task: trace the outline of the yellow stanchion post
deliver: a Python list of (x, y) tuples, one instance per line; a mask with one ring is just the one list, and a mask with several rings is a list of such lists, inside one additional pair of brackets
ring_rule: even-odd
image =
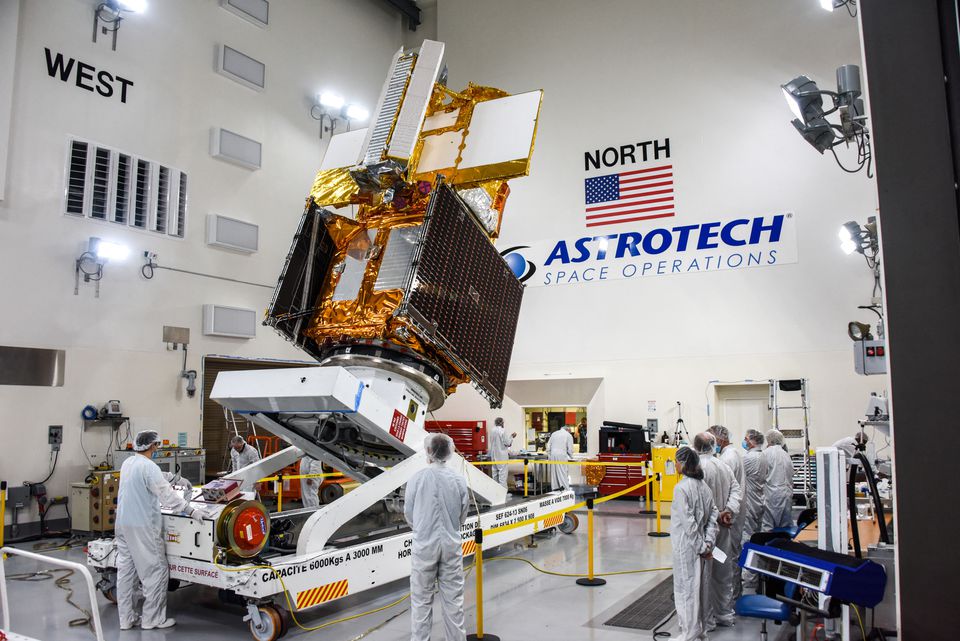
[(481, 528), (477, 528), (474, 533), (476, 545), (475, 558), (476, 574), (476, 622), (477, 630), (476, 634), (470, 634), (466, 637), (468, 641), (500, 641), (498, 636), (485, 633), (483, 627), (483, 532)]
[(656, 526), (657, 528), (655, 532), (649, 532), (647, 536), (656, 537), (670, 537), (670, 532), (662, 532), (661, 527), (662, 505), (662, 478), (659, 472), (656, 475), (656, 480), (658, 484), (656, 516)]
[(523, 480), (524, 498), (528, 497), (528, 464), (529, 462), (527, 458), (524, 458), (523, 463)]
[(4, 524), (6, 509), (7, 481), (0, 481), (0, 547), (3, 547), (4, 543)]
[[(651, 515), (655, 514), (656, 510), (652, 509), (652, 483), (648, 483), (646, 486), (645, 504), (644, 509), (639, 510), (639, 514)], [(646, 472), (645, 477), (648, 481), (653, 474), (652, 461), (647, 460), (645, 467)]]
[(284, 478), (281, 474), (278, 479), (278, 483), (277, 498), (278, 499), (277, 512), (282, 512), (282, 505), (283, 483)]
[(595, 530), (594, 523), (594, 498), (587, 498), (586, 503), (588, 514), (588, 576), (579, 578), (575, 581), (578, 585), (587, 586), (601, 586), (606, 584), (606, 579), (594, 577), (594, 534)]

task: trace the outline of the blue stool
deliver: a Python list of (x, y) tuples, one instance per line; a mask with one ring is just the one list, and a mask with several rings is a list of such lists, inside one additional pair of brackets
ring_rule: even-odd
[[(768, 635), (766, 626), (769, 619), (779, 624), (790, 619), (791, 609), (789, 605), (761, 594), (755, 595), (745, 595), (737, 599), (735, 606), (736, 614), (743, 617), (756, 618), (761, 619), (761, 641), (767, 641)], [(793, 598), (796, 591), (796, 585), (788, 583), (784, 591), (786, 597)]]

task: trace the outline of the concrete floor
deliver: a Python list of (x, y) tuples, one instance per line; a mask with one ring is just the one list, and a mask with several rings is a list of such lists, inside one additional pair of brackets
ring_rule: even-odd
[[(603, 622), (669, 575), (666, 571), (610, 577), (606, 586), (590, 588), (576, 585), (573, 579), (540, 574), (524, 563), (510, 560), (493, 560), (484, 566), (484, 603), (485, 631), (506, 640), (566, 639), (616, 641), (640, 641), (653, 638), (649, 632), (603, 626)], [(241, 608), (221, 604), (214, 590), (191, 585), (168, 595), (168, 615), (176, 617), (178, 625), (166, 631), (120, 631), (116, 607), (98, 595), (105, 640), (160, 641), (173, 638), (223, 640), (249, 639)], [(671, 566), (671, 539), (646, 536), (655, 525), (652, 517), (636, 515), (637, 502), (615, 501), (598, 507), (596, 565), (600, 572)], [(88, 629), (66, 625), (78, 613), (64, 602), (64, 593), (49, 582), (8, 582), (14, 632), (49, 641), (92, 640)], [(398, 641), (409, 639), (409, 614), (406, 601), (391, 609), (311, 633), (292, 628), (286, 638), (321, 638), (325, 641)], [(502, 547), (493, 554), (522, 556), (551, 571), (570, 573), (586, 572), (587, 559), (586, 516), (581, 514), (581, 527), (573, 535), (544, 536), (533, 549), (517, 544)], [(407, 584), (401, 582), (320, 608), (300, 622), (309, 627), (392, 603), (407, 592)], [(721, 629), (709, 635), (712, 641), (759, 639), (760, 621), (742, 620), (733, 628)], [(465, 600), (468, 632), (476, 632), (474, 579), (469, 575)], [(36, 562), (13, 558), (4, 565), (8, 574), (32, 571), (39, 567)], [(88, 602), (82, 582), (74, 577), (75, 600), (82, 605)], [(52, 553), (82, 563), (84, 557), (81, 548)], [(786, 627), (769, 625), (770, 639), (792, 637)], [(442, 627), (437, 624), (432, 637), (443, 640)], [(662, 630), (677, 634), (675, 619)], [(434, 621), (440, 621), (439, 606)]]

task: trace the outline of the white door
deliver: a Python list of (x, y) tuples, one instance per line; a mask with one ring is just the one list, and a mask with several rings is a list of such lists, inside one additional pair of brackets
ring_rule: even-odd
[(731, 440), (736, 443), (741, 440), (746, 430), (753, 429), (764, 432), (769, 429), (771, 422), (771, 414), (767, 408), (767, 398), (722, 398), (720, 402), (720, 410), (719, 415), (720, 423), (729, 429), (732, 436)]

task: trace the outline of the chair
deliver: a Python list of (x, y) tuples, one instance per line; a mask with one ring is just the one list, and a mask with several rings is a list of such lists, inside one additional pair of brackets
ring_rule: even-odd
[[(787, 604), (762, 594), (740, 596), (735, 603), (735, 611), (738, 616), (761, 619), (761, 641), (767, 641), (768, 637), (767, 628), (767, 621), (772, 620), (778, 625), (785, 621), (790, 621), (793, 614), (791, 607)], [(784, 597), (793, 598), (796, 592), (796, 585), (788, 582), (784, 589)]]
[(817, 513), (816, 508), (810, 508), (802, 511), (798, 516), (796, 524), (788, 527), (774, 528), (771, 532), (778, 534), (785, 534), (791, 539), (795, 539), (798, 534), (811, 524), (816, 521)]

